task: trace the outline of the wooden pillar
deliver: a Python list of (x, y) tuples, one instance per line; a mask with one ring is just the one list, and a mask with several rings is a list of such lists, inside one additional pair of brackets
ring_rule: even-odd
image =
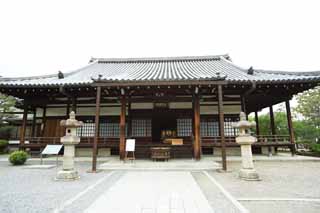
[(127, 134), (129, 138), (132, 136), (132, 123), (131, 108), (131, 102), (128, 102), (128, 118), (127, 125), (128, 123), (127, 130)]
[(45, 137), (44, 136), (46, 125), (46, 106), (43, 107), (42, 123), (41, 137)]
[(260, 135), (259, 120), (258, 113), (259, 112), (255, 111), (255, 115), (256, 129), (256, 134), (257, 136)]
[(36, 137), (36, 108), (34, 108), (33, 111), (33, 115), (32, 126), (31, 135), (32, 137)]
[(285, 100), (286, 110), (288, 126), (290, 141), (292, 145), (291, 148), (291, 152), (293, 156), (295, 153), (295, 144), (294, 131), (292, 122), (292, 118), (291, 114), (290, 103), (288, 99), (286, 102)]
[(92, 163), (92, 172), (96, 172), (97, 156), (98, 143), (99, 133), (99, 126), (100, 110), (100, 106), (101, 92), (101, 88), (102, 87), (98, 86), (96, 92), (96, 104), (95, 121), (95, 132), (93, 146), (93, 151), (92, 158), (93, 156)]
[(125, 156), (125, 142), (126, 138), (125, 131), (125, 127), (126, 109), (126, 100), (124, 95), (122, 95), (121, 98), (121, 105), (120, 122), (120, 136), (119, 151), (120, 159), (123, 160)]
[(67, 109), (66, 107), (66, 112), (67, 120), (69, 118), (70, 110), (70, 98), (68, 98)]
[(193, 147), (194, 153), (194, 157), (196, 160), (200, 160), (201, 156), (201, 151), (200, 126), (200, 108), (199, 97), (200, 96), (196, 95), (194, 97), (194, 142)]
[(223, 96), (222, 85), (218, 85), (218, 104), (219, 122), (219, 127), (221, 142), (221, 149), (222, 163), (222, 167), (225, 172), (227, 170), (226, 157), (226, 146), (225, 142), (224, 125), (224, 121)]
[(23, 113), (22, 124), (20, 134), (20, 146), (23, 146), (25, 142), (25, 137), (26, 129), (27, 121), (28, 111), (28, 107), (26, 101), (24, 103), (24, 109)]
[(285, 101), (286, 108), (287, 120), (288, 124), (288, 128), (289, 132), (290, 140), (291, 143), (295, 143), (294, 132), (292, 122), (292, 118), (291, 114), (290, 103), (288, 99), (287, 101)]
[(245, 97), (243, 94), (241, 97), (241, 111), (245, 113), (246, 113), (246, 108)]
[[(77, 101), (76, 97), (72, 97), (72, 112), (73, 110), (76, 114), (77, 110), (77, 103), (76, 103)], [(98, 93), (98, 88), (97, 91)], [(101, 88), (99, 89), (101, 90)], [(99, 92), (101, 93), (101, 91)], [(99, 101), (100, 103), (100, 100)]]
[(270, 119), (270, 125), (271, 133), (272, 135), (276, 135), (275, 122), (273, 110), (273, 107), (271, 106), (269, 107)]

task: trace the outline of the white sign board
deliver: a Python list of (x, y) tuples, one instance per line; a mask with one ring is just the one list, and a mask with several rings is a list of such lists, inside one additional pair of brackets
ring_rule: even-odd
[(58, 154), (63, 146), (64, 145), (46, 145), (45, 149), (43, 150), (41, 154), (48, 155), (58, 155)]
[(134, 152), (135, 150), (135, 139), (127, 139), (126, 142), (126, 151), (129, 152)]

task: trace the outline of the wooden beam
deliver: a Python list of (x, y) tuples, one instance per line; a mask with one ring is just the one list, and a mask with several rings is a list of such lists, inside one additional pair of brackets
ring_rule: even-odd
[(96, 172), (97, 156), (97, 150), (99, 134), (99, 125), (100, 111), (100, 107), (101, 91), (101, 87), (99, 86), (97, 87), (96, 96), (96, 104), (95, 121), (95, 131), (93, 147), (92, 164), (92, 172)]
[(255, 115), (256, 129), (256, 135), (260, 135), (260, 131), (259, 122), (258, 112), (256, 111), (255, 110)]
[(123, 160), (125, 156), (125, 141), (126, 137), (125, 132), (125, 127), (126, 109), (126, 100), (124, 95), (122, 95), (121, 98), (121, 105), (120, 122), (120, 136), (119, 151), (120, 159)]
[(200, 160), (201, 156), (201, 151), (200, 128), (200, 111), (199, 96), (196, 94), (194, 97), (194, 137), (194, 144), (193, 148), (194, 152), (194, 157), (196, 160)]
[(27, 121), (28, 111), (28, 107), (26, 101), (24, 103), (24, 108), (22, 122), (21, 130), (20, 135), (20, 145), (23, 146), (25, 142), (25, 137), (26, 129)]
[(270, 119), (270, 125), (271, 133), (272, 135), (276, 135), (275, 122), (273, 108), (272, 106), (269, 107)]
[(222, 167), (225, 172), (227, 170), (226, 157), (226, 148), (224, 130), (224, 121), (223, 96), (222, 86), (220, 85), (218, 85), (218, 104), (219, 122), (219, 128), (221, 140), (221, 149), (222, 163)]

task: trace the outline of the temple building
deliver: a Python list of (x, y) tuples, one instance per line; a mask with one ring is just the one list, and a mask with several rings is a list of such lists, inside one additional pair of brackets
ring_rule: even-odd
[[(0, 92), (21, 99), (22, 118), (17, 129), (15, 136), (20, 142), (18, 147), (39, 150), (47, 144), (59, 143), (60, 138), (64, 132), (59, 123), (61, 119), (66, 119), (71, 111), (75, 111), (78, 120), (84, 121), (84, 125), (76, 133), (82, 138), (77, 150), (77, 155), (85, 155), (93, 153), (93, 159), (96, 160), (96, 156), (119, 155), (122, 160), (125, 155), (125, 142), (129, 137), (136, 140), (136, 157), (149, 157), (151, 147), (170, 147), (172, 158), (182, 157), (200, 159), (203, 154), (221, 155), (225, 165), (226, 155), (236, 152), (239, 148), (235, 141), (237, 131), (232, 125), (238, 120), (241, 110), (247, 114), (254, 112), (257, 124), (256, 133), (258, 140), (253, 146), (253, 152), (260, 153), (269, 152), (281, 146), (289, 147), (293, 153), (295, 145), (289, 102), (293, 95), (315, 87), (320, 81), (320, 72), (292, 72), (261, 70), (252, 68), (244, 69), (234, 64), (228, 55), (212, 56), (153, 58), (92, 58), (88, 65), (71, 72), (61, 72), (51, 75), (11, 78), (0, 78)], [(277, 135), (272, 106), (285, 101), (288, 121), (288, 135)], [(270, 110), (270, 135), (259, 135), (258, 112), (267, 106)]]

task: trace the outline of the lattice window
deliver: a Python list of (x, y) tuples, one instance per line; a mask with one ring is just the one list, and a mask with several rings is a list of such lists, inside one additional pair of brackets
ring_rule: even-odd
[(150, 137), (151, 135), (151, 130), (152, 128), (151, 123), (151, 119), (133, 119), (132, 122), (132, 136), (135, 137)]
[(200, 126), (200, 133), (202, 137), (209, 137), (218, 136), (219, 134), (219, 125), (218, 121), (211, 119), (201, 119)]
[(234, 136), (238, 135), (239, 130), (233, 127), (235, 123), (236, 123), (238, 119), (232, 118), (225, 118), (224, 125), (224, 130), (225, 136)]
[(81, 127), (77, 129), (77, 133), (76, 131), (77, 136), (86, 137), (93, 137), (95, 133), (95, 123), (94, 123), (91, 121), (86, 121)]
[(178, 118), (177, 121), (177, 136), (180, 137), (187, 136), (191, 136), (192, 134), (192, 119), (190, 118)]

